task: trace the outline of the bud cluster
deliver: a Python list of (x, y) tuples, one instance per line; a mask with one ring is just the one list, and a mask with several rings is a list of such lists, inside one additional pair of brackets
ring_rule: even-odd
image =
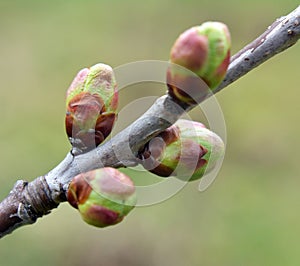
[[(220, 83), (224, 77), (229, 63), (230, 53), (230, 38), (228, 29), (223, 23), (215, 22), (208, 22), (199, 26), (191, 28), (180, 35), (171, 50), (170, 59), (170, 65), (167, 71), (167, 79), (168, 93), (176, 102), (188, 105), (193, 105), (206, 98)], [(105, 140), (112, 130), (117, 116), (118, 94), (115, 78), (112, 68), (104, 64), (98, 64), (89, 68), (85, 68), (78, 73), (67, 92), (66, 106), (67, 110), (65, 119), (66, 131), (72, 146), (72, 154), (75, 155), (92, 150)], [(138, 154), (139, 161), (146, 170), (163, 177), (174, 176), (179, 179), (187, 181), (197, 180), (216, 167), (217, 163), (224, 155), (224, 144), (221, 138), (200, 123), (181, 119), (148, 142)], [(131, 179), (121, 172), (113, 168), (107, 167), (76, 175), (71, 182), (67, 194), (68, 201), (74, 208), (78, 209), (84, 221), (99, 228), (119, 223), (136, 205), (136, 194), (134, 185)]]

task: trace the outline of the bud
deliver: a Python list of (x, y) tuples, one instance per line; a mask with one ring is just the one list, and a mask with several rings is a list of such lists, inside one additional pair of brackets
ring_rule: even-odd
[(206, 98), (221, 82), (225, 76), (230, 60), (230, 51), (231, 43), (229, 30), (225, 24), (218, 22), (207, 22), (199, 26), (193, 27), (183, 32), (175, 42), (171, 50), (170, 59), (171, 64), (167, 71), (167, 82), (170, 96), (178, 100), (190, 104), (194, 104)]
[(183, 119), (176, 122), (176, 123), (161, 133), (147, 144), (144, 149), (139, 155), (144, 168), (155, 174), (165, 177), (170, 176), (174, 176), (182, 180), (191, 181), (201, 178), (204, 174), (209, 172), (214, 169), (219, 159), (223, 158), (224, 152), (224, 144), (220, 137), (208, 129), (201, 123)]
[(97, 146), (110, 134), (117, 116), (116, 111), (118, 103), (118, 95), (116, 83), (113, 71), (110, 66), (103, 64), (98, 64), (89, 68), (85, 68), (79, 72), (68, 89), (66, 103), (67, 110), (65, 119), (66, 131), (73, 148), (73, 153), (87, 152)]
[(80, 174), (73, 178), (70, 184), (67, 195), (68, 202), (75, 208), (78, 209), (84, 221), (91, 225), (99, 227), (104, 227), (116, 224), (122, 221), (125, 216), (133, 209), (136, 202), (136, 196), (134, 184), (128, 176), (113, 168), (107, 167)]

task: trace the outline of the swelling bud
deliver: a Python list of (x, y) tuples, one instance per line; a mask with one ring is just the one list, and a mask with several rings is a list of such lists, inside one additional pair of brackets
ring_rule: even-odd
[(209, 94), (214, 92), (225, 76), (230, 60), (230, 51), (231, 43), (229, 30), (225, 24), (218, 22), (207, 22), (202, 25), (190, 28), (181, 34), (175, 42), (170, 53), (170, 65), (167, 71), (167, 82), (169, 94), (174, 98), (181, 102), (192, 104), (198, 103), (206, 98)]
[(157, 175), (165, 177), (174, 176), (179, 179), (187, 181), (191, 181), (199, 179), (205, 174), (213, 170), (217, 163), (224, 155), (224, 144), (220, 137), (208, 129), (203, 124), (196, 122), (182, 119), (177, 121), (175, 124), (168, 128), (153, 139), (145, 146), (144, 150), (140, 153), (139, 157), (144, 168)]
[(66, 100), (66, 116), (65, 120), (66, 132), (73, 147), (72, 152), (75, 154), (86, 152), (98, 146), (110, 134), (117, 116), (116, 110), (118, 103), (118, 96), (117, 87), (113, 71), (110, 66), (103, 64), (97, 64), (90, 68), (86, 68), (80, 71), (75, 78), (67, 91)]
[(78, 175), (71, 181), (67, 195), (68, 202), (75, 208), (79, 210), (83, 220), (89, 224), (98, 227), (104, 227), (117, 224), (122, 221), (125, 216), (133, 209), (136, 202), (136, 196), (134, 184), (130, 178), (114, 168), (106, 167)]

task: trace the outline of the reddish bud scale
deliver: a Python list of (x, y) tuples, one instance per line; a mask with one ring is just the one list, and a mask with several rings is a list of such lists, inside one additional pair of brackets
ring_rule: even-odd
[(177, 73), (170, 71), (179, 67), (177, 66), (171, 66), (167, 71), (167, 80), (168, 92), (171, 97), (176, 100), (180, 103), (183, 102), (189, 104), (196, 104), (204, 100), (211, 92), (207, 84), (204, 80), (199, 78), (196, 74), (191, 72), (187, 70), (179, 71), (182, 73)]
[(117, 212), (111, 210), (105, 207), (97, 205), (91, 205), (88, 209), (85, 214), (84, 220), (89, 222), (89, 224), (94, 225), (98, 227), (105, 227), (109, 225), (114, 225), (120, 222), (124, 219), (124, 216), (120, 216)]
[(187, 30), (179, 36), (171, 50), (170, 58), (173, 64), (177, 64), (183, 66), (192, 71), (195, 72), (204, 65), (207, 59), (208, 55), (208, 42), (207, 37), (199, 35), (197, 31), (196, 26)]
[(91, 178), (91, 176), (89, 175), (85, 175), (81, 174), (73, 178), (68, 190), (67, 197), (68, 201), (74, 208), (78, 209), (78, 205), (83, 204), (85, 203), (89, 196), (91, 192), (92, 188), (89, 182)]
[(173, 169), (165, 165), (160, 162), (160, 158), (165, 150), (167, 145), (171, 145), (171, 144), (179, 139), (179, 128), (173, 125), (162, 132), (156, 137), (149, 142), (149, 143), (145, 145), (145, 148), (139, 156), (142, 160), (142, 164), (144, 168), (157, 175), (165, 177), (169, 176), (173, 173)]
[(71, 139), (80, 140), (80, 142), (72, 142), (73, 146), (78, 148), (82, 150), (89, 150), (99, 145), (110, 133), (114, 124), (116, 117), (116, 113), (106, 113), (104, 104), (100, 97), (96, 94), (91, 94), (87, 92), (81, 92), (81, 93), (73, 97), (69, 103), (67, 109), (66, 117), (65, 121), (67, 134)]

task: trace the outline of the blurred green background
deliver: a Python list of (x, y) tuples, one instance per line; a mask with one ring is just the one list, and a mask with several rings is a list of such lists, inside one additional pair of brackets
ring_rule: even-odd
[[(184, 189), (168, 200), (152, 206), (136, 208), (121, 224), (105, 229), (94, 228), (82, 222), (79, 214), (66, 203), (33, 225), (24, 227), (0, 240), (0, 264), (8, 266), (21, 265), (103, 265), (107, 266), (124, 265), (179, 265), (231, 265), (300, 265), (299, 241), (300, 233), (299, 152), (300, 148), (299, 101), (299, 64), (300, 44), (270, 60), (221, 92), (217, 96), (223, 111), (227, 128), (227, 150), (222, 168), (215, 182), (204, 192), (198, 192), (198, 182), (189, 183)], [(232, 32), (233, 54), (261, 33), (277, 18), (288, 13), (300, 3), (296, 0), (210, 1), (119, 1), (68, 1), (0, 0), (0, 67), (1, 129), (0, 147), (1, 175), (0, 197), (5, 198), (16, 180), (21, 178), (29, 180), (46, 173), (62, 160), (70, 147), (64, 131), (65, 91), (79, 69), (100, 62), (107, 63), (114, 67), (133, 61), (151, 59), (168, 60), (169, 50), (179, 33), (191, 26), (210, 20), (224, 21)], [(151, 91), (139, 89), (121, 93), (121, 106), (143, 95), (154, 95), (165, 92), (156, 90)], [(143, 180), (143, 176), (139, 174), (135, 179)], [(197, 119), (197, 112), (192, 115)]]

